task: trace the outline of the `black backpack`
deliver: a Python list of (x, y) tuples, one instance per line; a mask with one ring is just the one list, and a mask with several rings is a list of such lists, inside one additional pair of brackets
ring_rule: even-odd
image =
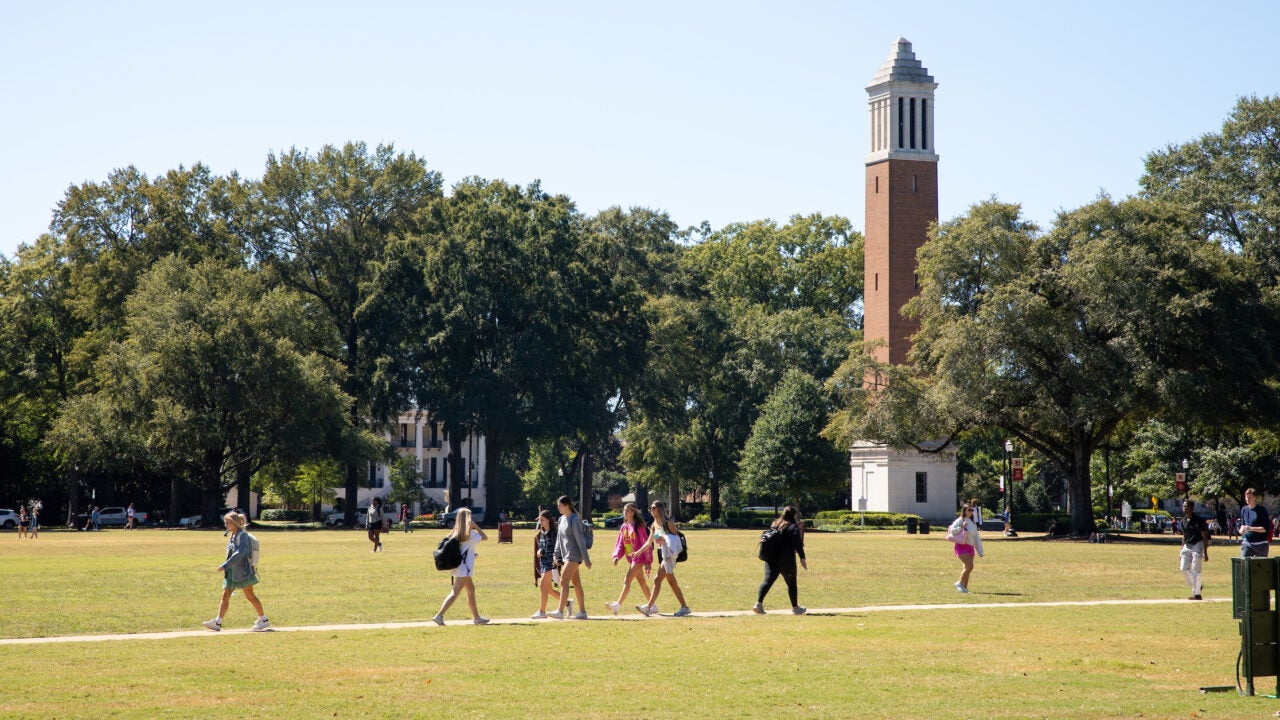
[(758, 558), (763, 561), (770, 562), (776, 561), (782, 550), (783, 540), (783, 533), (779, 528), (769, 527), (762, 532), (760, 539), (758, 554)]
[(458, 538), (453, 536), (448, 536), (441, 541), (433, 554), (436, 570), (446, 571), (455, 569), (461, 565), (463, 560), (461, 544)]

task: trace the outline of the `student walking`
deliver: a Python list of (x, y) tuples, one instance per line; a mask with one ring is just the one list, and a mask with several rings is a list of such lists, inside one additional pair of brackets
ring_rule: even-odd
[(1260, 498), (1254, 488), (1247, 488), (1244, 495), (1247, 505), (1240, 510), (1241, 557), (1268, 557), (1269, 551), (1270, 527), (1270, 520), (1269, 515), (1265, 507), (1259, 504)]
[(468, 605), (474, 624), (487, 624), (489, 620), (479, 615), (476, 602), (473, 576), (478, 545), (488, 537), (473, 521), (470, 509), (461, 507), (457, 514), (454, 527), (448, 537), (457, 538), (462, 548), (462, 563), (457, 567), (450, 571), (452, 576), (452, 589), (445, 599), (439, 611), (432, 619), (437, 625), (445, 625), (444, 615), (457, 598), (460, 592), (465, 591)]
[(403, 525), (403, 532), (408, 533), (412, 532), (410, 525), (412, 517), (412, 513), (407, 503), (402, 503), (400, 510), (400, 520)]
[(568, 601), (568, 589), (571, 584), (580, 610), (572, 615), (572, 619), (583, 620), (588, 619), (580, 574), (581, 566), (591, 569), (591, 562), (585, 540), (583, 522), (577, 513), (570, 497), (564, 494), (557, 500), (557, 507), (561, 516), (558, 522), (554, 555), (555, 562), (561, 566), (561, 598), (556, 611), (547, 614), (549, 618), (562, 619), (566, 617), (565, 607)]
[(1208, 561), (1207, 552), (1210, 538), (1206, 522), (1194, 513), (1194, 501), (1186, 500), (1183, 504), (1184, 519), (1181, 525), (1183, 537), (1183, 542), (1180, 554), (1180, 568), (1192, 590), (1191, 600), (1202, 600), (1202, 564)]
[(247, 517), (241, 513), (231, 512), (224, 516), (224, 525), (229, 534), (225, 561), (216, 569), (224, 574), (223, 591), (217, 616), (211, 620), (206, 621), (202, 624), (212, 631), (220, 631), (232, 594), (239, 588), (258, 614), (258, 618), (250, 629), (256, 632), (268, 630), (271, 624), (264, 612), (262, 604), (256, 595), (253, 586), (259, 581), (253, 562), (253, 540), (244, 529), (248, 522)]
[(30, 523), (30, 519), (27, 514), (25, 506), (19, 506), (19, 533), (18, 537), (21, 539), (28, 536), (28, 530)]
[(39, 512), (41, 508), (41, 503), (37, 502), (31, 505), (29, 536), (31, 540), (38, 537), (39, 521)]
[(798, 592), (796, 559), (798, 555), (800, 565), (807, 570), (807, 564), (805, 556), (803, 532), (797, 520), (798, 512), (794, 506), (786, 505), (780, 516), (770, 525), (777, 533), (773, 538), (761, 551), (765, 558), (764, 577), (758, 591), (757, 603), (752, 608), (756, 614), (765, 614), (763, 601), (777, 578), (781, 576), (786, 583), (793, 614), (799, 615), (807, 612), (805, 608), (798, 605)]
[(374, 497), (366, 514), (366, 526), (368, 539), (373, 543), (373, 548), (370, 553), (376, 553), (382, 549), (382, 544), (380, 541), (380, 535), (383, 529), (384, 523), (384, 517), (382, 509), (382, 499), (379, 497)]
[(623, 515), (613, 554), (613, 563), (615, 567), (621, 559), (625, 558), (629, 565), (621, 593), (616, 601), (605, 603), (613, 614), (617, 615), (629, 592), (634, 581), (638, 581), (643, 594), (646, 598), (651, 592), (645, 577), (651, 572), (652, 560), (652, 552), (647, 550), (643, 554), (635, 551), (647, 543), (648, 533), (635, 503), (628, 503), (624, 506)]
[(974, 508), (966, 503), (961, 509), (959, 517), (948, 527), (947, 540), (954, 543), (954, 554), (962, 563), (963, 569), (959, 579), (954, 585), (959, 592), (968, 593), (969, 578), (974, 566), (974, 556), (983, 557), (983, 548), (979, 529), (973, 518)]
[(637, 605), (636, 609), (644, 615), (649, 616), (657, 613), (656, 602), (665, 578), (680, 605), (674, 616), (683, 617), (691, 614), (675, 575), (676, 564), (683, 545), (676, 523), (668, 518), (666, 504), (661, 501), (655, 501), (650, 507), (654, 520), (649, 538), (636, 552), (641, 554), (652, 546), (659, 551), (660, 565), (651, 593), (645, 605)]
[(557, 536), (556, 523), (550, 510), (542, 510), (538, 517), (538, 528), (534, 538), (534, 552), (536, 583), (540, 590), (540, 606), (538, 611), (532, 615), (530, 619), (540, 619), (548, 617), (546, 610), (549, 598), (554, 596), (558, 605), (562, 598), (562, 593), (553, 586), (560, 581), (560, 572), (555, 566), (555, 551)]

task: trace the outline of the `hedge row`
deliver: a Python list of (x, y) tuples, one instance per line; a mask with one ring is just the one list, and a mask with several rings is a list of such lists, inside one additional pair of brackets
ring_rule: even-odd
[(310, 510), (263, 509), (260, 513), (259, 519), (263, 521), (280, 521), (304, 523), (312, 521), (312, 515)]
[(914, 514), (879, 512), (863, 512), (847, 510), (819, 511), (815, 517), (817, 527), (832, 526), (854, 527), (864, 525), (870, 527), (905, 527), (910, 519), (914, 519), (917, 523), (923, 518)]

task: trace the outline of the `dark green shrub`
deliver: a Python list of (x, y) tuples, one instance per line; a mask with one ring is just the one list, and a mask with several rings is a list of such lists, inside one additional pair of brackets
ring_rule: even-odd
[(259, 520), (264, 521), (279, 521), (303, 523), (312, 521), (312, 516), (309, 510), (266, 509), (261, 511), (259, 516)]

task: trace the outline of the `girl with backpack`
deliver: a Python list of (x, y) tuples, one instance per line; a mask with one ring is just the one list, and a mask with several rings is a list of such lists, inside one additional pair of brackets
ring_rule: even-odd
[(691, 614), (674, 573), (683, 544), (677, 525), (668, 518), (666, 504), (661, 501), (655, 501), (650, 509), (654, 517), (652, 531), (647, 541), (635, 552), (640, 555), (652, 546), (658, 549), (660, 554), (660, 566), (651, 593), (645, 605), (637, 605), (635, 609), (647, 616), (657, 613), (656, 600), (660, 592), (663, 580), (666, 580), (680, 605), (674, 616), (683, 617)]
[(548, 617), (546, 609), (549, 598), (554, 596), (558, 604), (561, 600), (562, 593), (554, 588), (554, 584), (559, 582), (560, 574), (556, 568), (554, 559), (557, 536), (556, 526), (552, 513), (548, 510), (542, 510), (538, 517), (538, 531), (534, 537), (535, 550), (534, 554), (537, 577), (537, 584), (540, 589), (541, 598), (539, 611), (532, 615), (530, 619), (540, 619)]
[(437, 625), (445, 625), (444, 615), (456, 599), (461, 591), (465, 591), (467, 595), (467, 603), (472, 615), (474, 624), (487, 624), (489, 620), (479, 615), (475, 598), (473, 575), (478, 545), (488, 537), (472, 520), (471, 509), (462, 507), (457, 513), (454, 527), (449, 536), (458, 540), (462, 548), (462, 561), (459, 566), (450, 571), (452, 576), (452, 587), (450, 593), (445, 599), (440, 610), (432, 619)]
[(222, 630), (222, 620), (228, 609), (231, 596), (236, 589), (241, 589), (246, 598), (258, 613), (258, 617), (251, 629), (256, 632), (269, 630), (270, 622), (263, 610), (262, 604), (256, 596), (253, 587), (259, 580), (252, 564), (253, 541), (244, 528), (249, 521), (245, 515), (235, 512), (229, 512), (224, 518), (224, 525), (229, 535), (226, 560), (216, 569), (224, 574), (223, 592), (217, 617), (202, 624), (210, 630), (217, 631)]
[(765, 614), (763, 603), (765, 597), (778, 577), (782, 577), (786, 583), (793, 614), (802, 615), (807, 609), (798, 605), (798, 592), (796, 559), (798, 555), (800, 564), (807, 570), (803, 541), (803, 533), (797, 519), (798, 511), (794, 506), (786, 505), (780, 516), (771, 524), (771, 528), (777, 532), (769, 543), (768, 552), (763, 552), (765, 565), (763, 580), (759, 588), (757, 602), (752, 609), (756, 614)]
[(368, 538), (373, 544), (373, 548), (371, 552), (376, 553), (382, 549), (382, 544), (380, 541), (380, 535), (384, 526), (384, 515), (382, 511), (382, 501), (380, 497), (374, 497), (366, 514), (366, 526)]
[(646, 544), (648, 539), (648, 533), (635, 503), (627, 503), (624, 507), (623, 516), (613, 554), (613, 562), (615, 567), (621, 558), (625, 558), (629, 564), (623, 588), (617, 601), (605, 603), (613, 614), (617, 615), (631, 588), (633, 581), (638, 581), (645, 598), (651, 593), (645, 577), (651, 572), (652, 552), (636, 553), (636, 549)]
[(555, 562), (561, 565), (561, 597), (557, 610), (547, 615), (552, 618), (561, 619), (566, 618), (565, 607), (568, 599), (568, 588), (572, 584), (580, 611), (571, 618), (581, 620), (589, 619), (585, 609), (584, 591), (581, 586), (580, 567), (584, 565), (590, 570), (591, 565), (582, 520), (576, 512), (570, 497), (563, 495), (556, 501), (560, 515), (556, 537), (554, 556)]
[(962, 563), (963, 569), (959, 579), (954, 585), (959, 592), (968, 593), (968, 581), (974, 566), (974, 555), (981, 557), (984, 553), (978, 525), (973, 519), (974, 507), (966, 503), (961, 509), (959, 517), (948, 527), (947, 540), (954, 543), (954, 554)]

